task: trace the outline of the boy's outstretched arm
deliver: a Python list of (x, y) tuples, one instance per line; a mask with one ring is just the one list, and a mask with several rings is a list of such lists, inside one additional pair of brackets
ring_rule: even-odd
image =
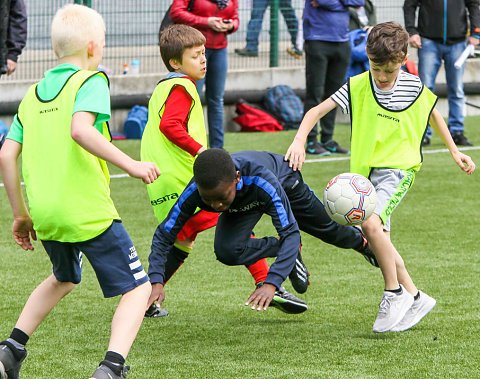
[(303, 162), (305, 161), (305, 144), (309, 133), (317, 122), (326, 114), (330, 111), (334, 109), (337, 105), (330, 97), (318, 105), (310, 109), (305, 115), (296, 134), (296, 135), (285, 156), (285, 160), (290, 160), (289, 165), (294, 171), (298, 169), (301, 170)]
[(77, 112), (72, 116), (71, 131), (71, 136), (78, 144), (91, 153), (96, 156), (115, 165), (123, 170), (133, 177), (142, 179), (145, 184), (150, 184), (161, 174), (158, 168), (154, 163), (137, 161), (128, 156), (111, 143), (93, 126), (95, 121), (95, 115), (89, 112)]
[(17, 161), (23, 146), (19, 143), (8, 138), (0, 151), (0, 167), (2, 174), (4, 184), (11, 206), (14, 217), (12, 232), (15, 242), (25, 250), (33, 250), (34, 248), (31, 242), (30, 235), (33, 240), (36, 240), (36, 234), (33, 228), (33, 224), (23, 197), (21, 190)]
[(467, 155), (460, 152), (457, 147), (453, 140), (446, 124), (443, 118), (438, 110), (434, 109), (430, 117), (429, 122), (432, 127), (440, 136), (449, 150), (453, 158), (458, 166), (465, 172), (470, 175), (474, 172), (475, 168), (475, 164), (471, 158), (471, 157)]

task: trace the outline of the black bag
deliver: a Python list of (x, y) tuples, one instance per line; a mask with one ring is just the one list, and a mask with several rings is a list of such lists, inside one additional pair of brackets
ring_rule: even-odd
[[(170, 12), (171, 12), (171, 6), (173, 5), (170, 5), (165, 14), (161, 22), (161, 23), (159, 31), (159, 35), (160, 35), (162, 31), (170, 25), (174, 24), (173, 20), (172, 20)], [(190, 0), (188, 4), (187, 11), (191, 12), (193, 8), (195, 0)]]

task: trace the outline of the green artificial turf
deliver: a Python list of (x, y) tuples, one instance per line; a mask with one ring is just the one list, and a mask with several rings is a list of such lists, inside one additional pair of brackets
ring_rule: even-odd
[[(416, 285), (437, 300), (437, 307), (420, 323), (408, 332), (375, 334), (372, 330), (383, 288), (383, 281), (379, 269), (373, 268), (357, 252), (335, 248), (303, 233), (302, 255), (311, 275), (311, 285), (306, 294), (299, 296), (309, 304), (309, 311), (299, 315), (288, 315), (273, 309), (263, 312), (253, 311), (243, 305), (254, 288), (253, 280), (245, 267), (228, 267), (216, 261), (213, 252), (214, 229), (199, 234), (194, 251), (166, 287), (165, 307), (171, 313), (168, 317), (145, 320), (127, 360), (132, 367), (128, 379), (187, 378), (468, 378), (479, 376), (478, 361), (480, 354), (480, 305), (477, 286), (480, 275), (478, 248), (480, 202), (479, 172), (469, 177), (460, 171), (447, 152), (426, 153), (444, 148), (438, 136), (434, 136), (430, 147), (425, 149), (424, 164), (412, 188), (392, 217), (392, 240), (403, 258)], [(87, 378), (103, 358), (108, 342), (111, 321), (118, 299), (104, 300), (91, 266), (84, 260), (83, 282), (56, 307), (32, 337), (27, 346), (29, 354), (21, 370), (21, 379)], [(10, 233), (12, 217), (4, 189), (0, 193), (0, 339), (7, 338), (29, 294), (51, 271), (49, 260), (40, 243), (35, 242), (35, 252), (25, 252), (15, 245)], [(157, 224), (152, 212), (144, 186), (139, 180), (128, 178), (111, 178), (111, 189), (115, 203), (146, 267), (151, 238)], [(294, 136), (294, 131), (265, 134), (226, 134), (226, 148), (231, 152), (246, 149), (267, 150), (284, 154)], [(328, 157), (318, 162), (306, 163), (302, 172), (305, 180), (320, 198), (327, 181), (339, 173), (348, 171), (348, 159), (330, 161)], [(480, 117), (467, 118), (466, 128), (468, 138), (480, 145)], [(138, 159), (139, 141), (120, 141), (115, 144)], [(349, 126), (337, 125), (335, 137), (342, 146), (349, 143)], [(275, 233), (268, 218), (263, 218), (255, 230), (257, 236)], [(480, 150), (467, 151), (480, 165)], [(111, 168), (112, 175), (122, 173), (116, 168)], [(284, 287), (293, 291), (287, 279)]]

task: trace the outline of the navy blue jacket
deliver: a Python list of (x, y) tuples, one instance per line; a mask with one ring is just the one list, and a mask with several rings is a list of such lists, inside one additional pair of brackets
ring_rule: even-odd
[[(293, 172), (281, 155), (266, 152), (250, 151), (244, 151), (231, 154), (236, 168), (241, 173), (241, 178), (236, 187), (236, 196), (227, 212), (231, 213), (256, 212), (260, 211), (270, 216), (280, 238), (280, 247), (275, 261), (271, 266), (265, 283), (274, 284), (278, 289), (294, 267), (300, 242), (300, 234), (298, 225), (293, 215), (288, 198), (283, 188)], [(165, 220), (158, 226), (153, 238), (152, 249), (149, 259), (149, 276), (152, 283), (163, 283), (164, 272), (167, 253), (173, 245), (177, 235), (189, 218), (193, 216), (197, 207), (210, 212), (216, 212), (201, 200), (196, 184), (192, 179), (181, 195)]]

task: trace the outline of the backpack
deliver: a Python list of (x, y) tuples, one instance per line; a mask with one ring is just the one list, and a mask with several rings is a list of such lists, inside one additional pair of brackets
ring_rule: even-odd
[(239, 115), (232, 120), (241, 126), (241, 132), (270, 132), (279, 131), (283, 129), (282, 125), (272, 116), (259, 108), (247, 103), (243, 99), (239, 99), (236, 104), (236, 113)]
[[(165, 13), (165, 14), (161, 22), (160, 28), (159, 31), (159, 35), (160, 35), (162, 31), (170, 25), (174, 24), (174, 23), (171, 17), (171, 9), (172, 5), (171, 4)], [(190, 0), (187, 7), (187, 11), (190, 13), (194, 5), (195, 0)]]
[(148, 108), (144, 106), (136, 105), (129, 111), (126, 120), (124, 124), (124, 134), (125, 138), (130, 139), (141, 139), (144, 130), (148, 120)]
[(6, 126), (2, 120), (0, 120), (0, 150), (5, 140), (5, 139), (7, 135), (9, 130), (7, 126)]
[(303, 117), (303, 105), (301, 100), (295, 93), (292, 88), (286, 85), (278, 85), (268, 89), (264, 95), (263, 100), (263, 104), (266, 110), (270, 113), (283, 125), (284, 129), (298, 129), (298, 128)]

